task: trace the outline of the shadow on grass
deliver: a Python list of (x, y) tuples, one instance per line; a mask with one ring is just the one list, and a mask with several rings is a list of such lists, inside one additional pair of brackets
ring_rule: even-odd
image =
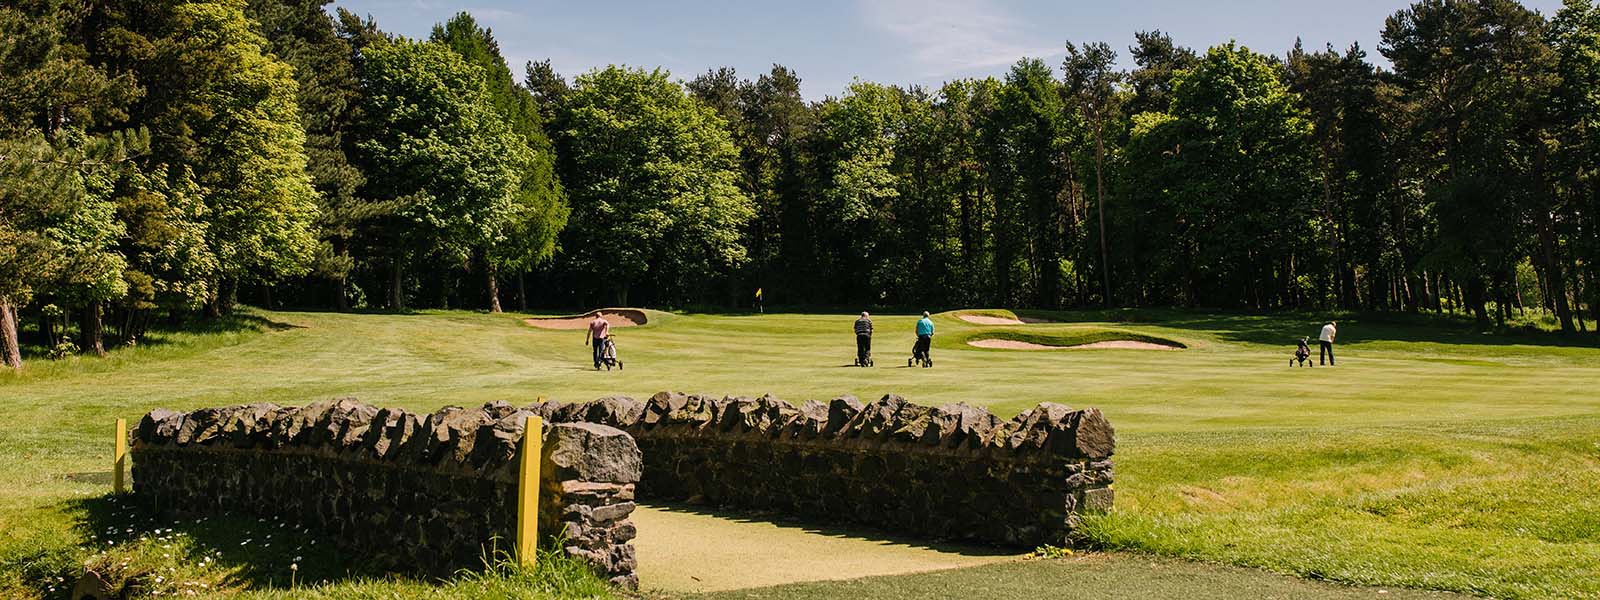
[[(188, 319), (178, 322), (160, 321), (154, 323), (136, 340), (139, 347), (163, 347), (181, 344), (180, 336), (205, 336), (272, 331), (277, 332), (306, 328), (304, 326), (273, 320), (245, 309), (241, 311), (218, 317)], [(48, 349), (42, 345), (37, 328), (26, 330), (21, 349), (25, 360), (48, 360)], [(105, 343), (109, 353), (114, 354), (126, 348), (115, 329), (106, 331)]]
[(1509, 328), (1493, 332), (1478, 332), (1470, 318), (1446, 315), (1374, 312), (1286, 313), (1251, 314), (1219, 312), (1194, 312), (1171, 309), (1105, 309), (1076, 311), (1023, 310), (1013, 311), (1020, 316), (1063, 322), (1101, 322), (1145, 324), (1212, 334), (1224, 341), (1274, 345), (1291, 345), (1304, 336), (1316, 340), (1323, 325), (1332, 319), (1339, 323), (1339, 344), (1379, 341), (1413, 342), (1491, 346), (1526, 345), (1583, 348), (1600, 348), (1600, 334), (1577, 334)]
[(338, 548), (332, 537), (284, 520), (238, 516), (195, 515), (163, 516), (142, 505), (133, 495), (109, 495), (66, 501), (65, 511), (93, 551), (105, 551), (109, 557), (97, 565), (102, 570), (122, 569), (113, 575), (118, 579), (133, 582), (171, 568), (205, 564), (227, 574), (220, 585), (253, 589), (284, 588), (359, 578), (383, 577), (389, 573), (368, 568), (353, 555)]
[[(815, 520), (796, 518), (774, 512), (736, 509), (687, 504), (682, 501), (642, 500), (640, 504), (663, 512), (684, 514), (714, 518), (740, 523), (758, 523), (769, 524), (788, 529), (798, 529), (809, 534), (838, 539), (851, 539), (925, 549), (965, 556), (984, 557), (1013, 556), (1021, 553), (1018, 548), (995, 547), (943, 540), (933, 540), (889, 532), (857, 524), (840, 525), (819, 523)], [(648, 535), (647, 531), (641, 531), (641, 535)]]
[[(422, 315), (427, 314), (426, 309), (403, 308), (398, 310), (382, 307), (351, 307), (341, 311), (333, 308), (313, 306), (277, 306), (267, 310), (280, 313), (327, 314), (350, 315), (382, 315), (399, 316)], [(479, 311), (468, 309), (461, 309), (466, 311), (487, 313), (487, 310)]]
[(282, 331), (305, 328), (302, 326), (273, 320), (252, 312), (237, 312), (227, 315), (197, 320), (178, 327), (160, 329), (164, 332), (178, 332), (204, 334), (249, 332), (254, 331)]

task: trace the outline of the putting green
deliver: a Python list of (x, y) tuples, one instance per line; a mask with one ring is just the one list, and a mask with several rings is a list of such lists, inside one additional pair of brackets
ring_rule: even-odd
[(910, 543), (897, 539), (886, 539), (853, 530), (817, 527), (736, 514), (709, 512), (682, 505), (642, 505), (632, 517), (641, 534), (635, 541), (642, 588), (676, 592), (706, 592), (813, 581), (846, 579), (973, 566), (1020, 558), (1015, 550)]

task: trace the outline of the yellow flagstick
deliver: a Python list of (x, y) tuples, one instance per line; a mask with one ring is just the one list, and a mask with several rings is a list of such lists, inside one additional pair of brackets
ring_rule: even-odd
[(115, 435), (113, 465), (113, 484), (115, 493), (120, 494), (126, 492), (125, 477), (125, 472), (127, 452), (127, 444), (126, 423), (124, 419), (118, 418), (115, 422)]
[(519, 472), (518, 487), (516, 548), (518, 562), (525, 566), (534, 566), (537, 544), (538, 500), (540, 477), (540, 465), (542, 449), (542, 419), (537, 416), (530, 416), (526, 421)]

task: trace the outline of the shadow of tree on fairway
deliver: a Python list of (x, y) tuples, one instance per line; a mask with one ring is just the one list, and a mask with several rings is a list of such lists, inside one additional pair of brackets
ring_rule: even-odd
[[(303, 326), (271, 319), (247, 309), (242, 309), (236, 312), (218, 317), (188, 319), (177, 321), (155, 321), (137, 339), (137, 346), (153, 348), (181, 344), (180, 336), (207, 336), (261, 332), (278, 332), (306, 328)], [(21, 350), (25, 360), (47, 360), (49, 349), (45, 347), (36, 321), (30, 319), (21, 323)], [(119, 324), (107, 319), (105, 337), (108, 352), (114, 355), (125, 348)], [(76, 339), (76, 331), (71, 331), (72, 336)]]
[[(798, 529), (809, 534), (839, 539), (854, 539), (931, 550), (964, 556), (981, 557), (993, 557), (1016, 556), (1025, 551), (1017, 548), (987, 546), (943, 540), (933, 540), (889, 532), (857, 524), (840, 525), (819, 523), (813, 519), (796, 518), (774, 512), (724, 508), (690, 504), (673, 501), (647, 500), (639, 504), (664, 512), (710, 517), (740, 523), (754, 523), (771, 524), (781, 528)], [(639, 536), (649, 535), (649, 531), (641, 530)]]
[(1497, 346), (1520, 345), (1583, 348), (1600, 348), (1600, 333), (1566, 335), (1554, 332), (1510, 328), (1493, 332), (1478, 332), (1470, 318), (1446, 315), (1372, 312), (1280, 313), (1253, 314), (1222, 312), (1191, 312), (1172, 309), (1105, 309), (1073, 311), (1016, 310), (1017, 315), (1061, 322), (1102, 322), (1152, 325), (1213, 335), (1223, 341), (1255, 344), (1290, 345), (1303, 336), (1316, 340), (1323, 325), (1332, 319), (1339, 322), (1339, 344), (1344, 345), (1381, 341)]

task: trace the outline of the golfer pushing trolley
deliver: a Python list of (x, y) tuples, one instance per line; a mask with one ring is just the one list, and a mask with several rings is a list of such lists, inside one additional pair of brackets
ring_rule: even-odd
[(916, 324), (916, 332), (917, 340), (913, 348), (912, 357), (907, 360), (907, 367), (912, 367), (914, 363), (926, 368), (933, 366), (930, 353), (931, 341), (934, 331), (934, 325), (928, 312), (924, 311), (921, 318)]
[(873, 364), (871, 356), (871, 342), (873, 327), (868, 312), (863, 311), (860, 318), (854, 322), (854, 329), (857, 345), (857, 354), (855, 366), (864, 367), (871, 367)]
[(587, 327), (586, 345), (592, 345), (593, 361), (594, 369), (598, 371), (604, 365), (608, 371), (613, 366), (621, 367), (621, 363), (616, 356), (616, 350), (610, 331), (611, 325), (603, 316), (602, 312), (596, 311)]

